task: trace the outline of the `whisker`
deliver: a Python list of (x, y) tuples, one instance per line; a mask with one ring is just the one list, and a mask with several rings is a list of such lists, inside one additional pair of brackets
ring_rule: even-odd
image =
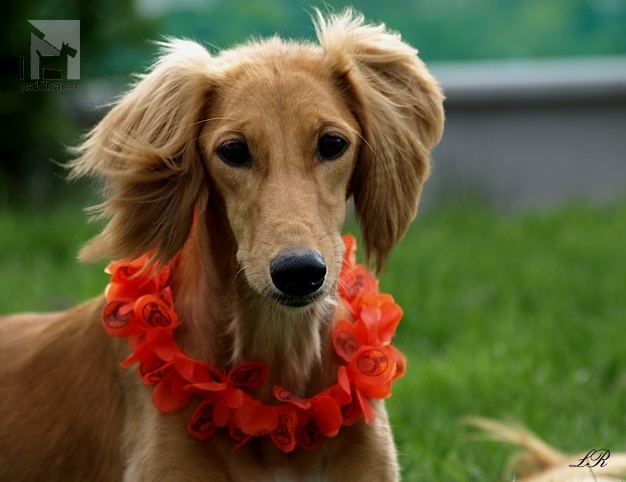
[(189, 127), (195, 126), (208, 122), (220, 120), (236, 121), (236, 119), (231, 117), (221, 116), (219, 117), (213, 117), (199, 120), (189, 125)]

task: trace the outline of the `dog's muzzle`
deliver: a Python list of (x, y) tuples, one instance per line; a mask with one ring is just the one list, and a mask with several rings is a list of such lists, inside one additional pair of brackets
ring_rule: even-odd
[(327, 270), (324, 261), (318, 252), (311, 250), (289, 251), (278, 254), (270, 263), (270, 273), (273, 284), (283, 296), (278, 296), (278, 301), (286, 305), (297, 307), (304, 306), (315, 300), (314, 294), (323, 286)]

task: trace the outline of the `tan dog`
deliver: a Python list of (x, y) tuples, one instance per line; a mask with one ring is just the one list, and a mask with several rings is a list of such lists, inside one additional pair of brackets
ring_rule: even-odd
[[(212, 57), (201, 45), (186, 41), (168, 41), (159, 60), (88, 135), (73, 166), (73, 176), (94, 175), (105, 179), (105, 200), (100, 209), (109, 221), (105, 229), (81, 251), (82, 260), (134, 258), (154, 251), (155, 261), (163, 264), (178, 254), (179, 259), (172, 283), (176, 312), (184, 324), (175, 336), (187, 353), (223, 369), (243, 360), (267, 363), (270, 377), (256, 397), (271, 404), (271, 387), (277, 384), (304, 398), (329, 385), (338, 374), (329, 341), (337, 305), (337, 284), (344, 248), (340, 235), (349, 198), (353, 195), (368, 257), (380, 268), (415, 216), (422, 185), (429, 173), (429, 153), (442, 135), (443, 115), (441, 90), (413, 49), (383, 27), (364, 25), (362, 17), (349, 12), (317, 21), (318, 45), (286, 42), (276, 38), (248, 44)], [(376, 421), (346, 427), (312, 452), (297, 449), (286, 456), (264, 437), (251, 441), (233, 454), (233, 441), (220, 432), (204, 443), (193, 439), (184, 431), (194, 406), (173, 414), (162, 414), (151, 404), (151, 392), (132, 371), (118, 366), (129, 353), (127, 343), (107, 336), (99, 323), (105, 300), (99, 297), (69, 311), (42, 315), (25, 314), (0, 319), (0, 481), (268, 481), (272, 480), (393, 481), (399, 478), (395, 450), (383, 403), (375, 403)]]
[(503, 480), (525, 482), (613, 482), (622, 481), (626, 475), (626, 453), (612, 453), (607, 449), (591, 449), (587, 452), (576, 454), (565, 454), (552, 447), (522, 426), (479, 417), (467, 417), (462, 422), (468, 425), (478, 428), (481, 432), (478, 437), (499, 442), (509, 443), (522, 450), (510, 460), (503, 476)]

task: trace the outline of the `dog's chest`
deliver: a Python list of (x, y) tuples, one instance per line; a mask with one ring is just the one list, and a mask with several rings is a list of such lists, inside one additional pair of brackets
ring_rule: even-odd
[[(276, 478), (270, 479), (266, 482), (304, 482), (300, 475), (298, 475), (292, 471), (288, 471), (286, 470), (276, 475)], [(304, 480), (307, 482), (325, 482), (327, 481), (326, 477), (323, 477), (321, 473), (317, 472)]]

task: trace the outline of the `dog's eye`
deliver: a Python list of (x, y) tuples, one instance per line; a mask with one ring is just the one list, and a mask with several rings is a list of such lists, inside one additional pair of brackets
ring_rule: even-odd
[(219, 147), (217, 151), (220, 158), (228, 164), (238, 167), (251, 165), (251, 156), (248, 147), (244, 142), (238, 141), (232, 141), (226, 143)]
[(318, 152), (320, 157), (325, 160), (330, 160), (338, 158), (346, 149), (349, 143), (344, 139), (335, 135), (323, 135), (318, 142)]

